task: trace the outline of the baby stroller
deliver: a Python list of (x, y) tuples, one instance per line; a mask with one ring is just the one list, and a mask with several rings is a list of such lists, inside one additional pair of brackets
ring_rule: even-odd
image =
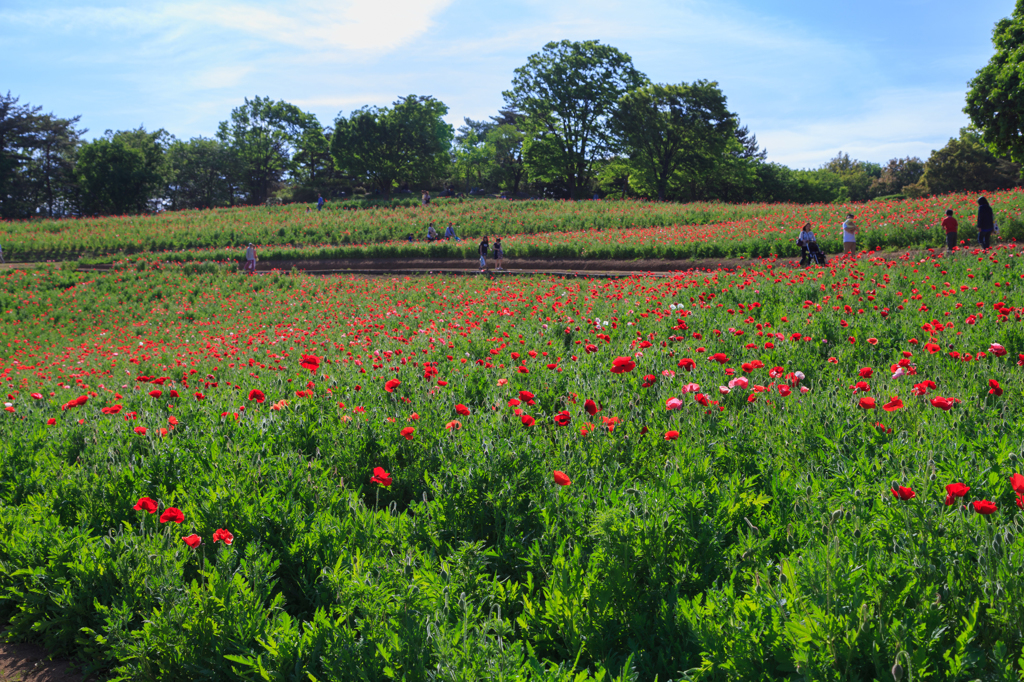
[(812, 241), (805, 244), (799, 243), (802, 251), (802, 255), (800, 263), (801, 266), (806, 266), (813, 262), (820, 266), (824, 266), (828, 263), (824, 253), (820, 250), (816, 241)]

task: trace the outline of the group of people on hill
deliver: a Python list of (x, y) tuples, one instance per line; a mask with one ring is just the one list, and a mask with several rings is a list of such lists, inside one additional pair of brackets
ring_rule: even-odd
[[(979, 197), (977, 201), (978, 207), (977, 218), (978, 240), (980, 247), (986, 250), (990, 247), (992, 236), (999, 234), (999, 227), (994, 218), (993, 210), (986, 197)], [(808, 265), (813, 261), (821, 265), (825, 264), (824, 256), (818, 246), (811, 222), (807, 222), (801, 227), (796, 244), (802, 249), (801, 265)], [(847, 214), (846, 219), (841, 225), (844, 251), (843, 256), (856, 253), (857, 237), (861, 228), (856, 224), (854, 214)], [(941, 222), (946, 238), (947, 249), (951, 252), (958, 245), (958, 222), (955, 218), (953, 210), (945, 210), (945, 216)]]

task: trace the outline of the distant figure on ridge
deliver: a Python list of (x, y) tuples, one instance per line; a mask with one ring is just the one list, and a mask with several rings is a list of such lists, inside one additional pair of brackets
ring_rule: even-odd
[(324, 200), (322, 196), (318, 194), (317, 207), (318, 212), (321, 211), (324, 205)]
[(503, 249), (500, 236), (497, 236), (493, 247), (497, 270), (504, 270), (503, 265)]
[(256, 262), (257, 260), (256, 249), (253, 243), (249, 243), (245, 253), (246, 259), (246, 271), (250, 274), (254, 274), (256, 270)]

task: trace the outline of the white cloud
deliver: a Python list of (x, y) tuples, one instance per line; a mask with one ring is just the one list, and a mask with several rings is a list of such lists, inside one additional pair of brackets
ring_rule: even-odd
[(155, 31), (178, 38), (209, 29), (255, 38), (267, 45), (285, 45), (316, 53), (345, 53), (349, 56), (378, 55), (395, 50), (429, 30), (452, 0), (390, 0), (387, 5), (369, 0), (318, 3), (311, 0), (294, 0), (285, 7), (280, 4), (231, 2), (181, 3), (154, 2), (113, 7), (43, 8), (0, 12), (0, 19), (14, 23), (107, 33), (130, 31)]
[(819, 120), (809, 124), (795, 121), (789, 126), (780, 121), (773, 121), (755, 130), (762, 146), (769, 151), (769, 159), (796, 168), (818, 167), (842, 151), (854, 158), (881, 163), (897, 156), (917, 155), (926, 161), (932, 149), (940, 148), (968, 122), (962, 111), (964, 94), (958, 91), (936, 93), (924, 90), (903, 89), (878, 91), (868, 97), (865, 104), (849, 115)]

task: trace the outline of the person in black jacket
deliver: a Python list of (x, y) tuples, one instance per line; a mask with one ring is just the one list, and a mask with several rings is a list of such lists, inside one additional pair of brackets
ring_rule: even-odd
[(995, 224), (993, 210), (989, 204), (988, 200), (983, 196), (977, 199), (978, 206), (977, 221), (978, 237), (979, 243), (983, 249), (988, 249), (990, 244), (991, 235), (995, 228)]
[(484, 236), (482, 241), (479, 246), (478, 250), (480, 259), (480, 270), (485, 272), (486, 268), (486, 256), (489, 250), (489, 246), (488, 237)]

